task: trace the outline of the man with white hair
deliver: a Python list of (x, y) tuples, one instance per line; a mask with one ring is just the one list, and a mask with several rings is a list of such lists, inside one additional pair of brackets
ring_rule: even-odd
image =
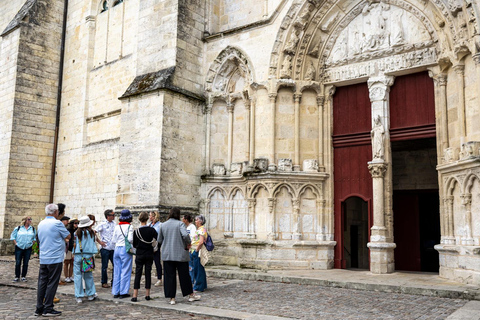
[(40, 264), (38, 280), (37, 300), (35, 316), (57, 316), (62, 313), (53, 309), (54, 305), (53, 300), (57, 290), (59, 281), (61, 275), (65, 250), (65, 241), (71, 238), (70, 234), (62, 222), (57, 219), (59, 212), (57, 204), (48, 204), (45, 209), (46, 214), (46, 218), (39, 223), (37, 230), (40, 252)]

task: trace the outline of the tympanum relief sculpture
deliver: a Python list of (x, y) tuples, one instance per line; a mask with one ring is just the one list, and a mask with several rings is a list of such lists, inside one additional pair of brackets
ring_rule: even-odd
[[(396, 6), (382, 2), (378, 3), (371, 3), (365, 6), (361, 14), (354, 19), (339, 35), (332, 50), (327, 63), (333, 65), (345, 59), (351, 60), (356, 59), (362, 55), (369, 55), (370, 58), (378, 56), (377, 52), (403, 46), (405, 47), (403, 51), (407, 51), (412, 49), (420, 43), (431, 41), (431, 38), (425, 26), (414, 16), (410, 13)], [(387, 53), (391, 55), (392, 51)]]

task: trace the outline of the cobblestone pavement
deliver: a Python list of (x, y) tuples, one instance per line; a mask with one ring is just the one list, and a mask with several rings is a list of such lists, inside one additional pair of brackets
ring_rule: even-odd
[[(225, 317), (229, 317), (228, 310), (260, 315), (259, 319), (264, 315), (298, 319), (430, 319), (445, 319), (456, 310), (465, 305), (468, 301), (401, 294), (353, 290), (306, 285), (251, 281), (217, 279), (209, 278), (209, 287), (202, 295), (202, 300), (195, 302), (194, 306), (202, 306), (206, 310), (224, 310)], [(151, 308), (132, 303), (126, 299), (107, 301), (111, 298), (110, 289), (102, 289), (99, 283), (100, 275), (98, 265), (94, 275), (100, 300), (76, 305), (73, 295), (59, 295), (61, 302), (56, 305), (57, 309), (64, 312), (62, 319), (169, 319), (221, 319), (215, 317), (196, 315), (189, 313), (177, 313), (173, 310), (166, 310), (160, 308), (171, 308), (163, 297), (163, 288), (152, 287), (152, 295), (155, 299), (148, 304), (157, 308)], [(31, 259), (27, 283), (12, 283), (14, 263), (12, 257), (0, 257), (0, 316), (4, 319), (16, 319), (33, 317), (36, 292), (35, 292), (38, 267), (38, 259)], [(73, 293), (73, 283), (61, 287), (63, 292), (67, 291)], [(180, 297), (178, 306), (187, 304)], [(144, 292), (142, 288), (138, 297), (143, 298)]]

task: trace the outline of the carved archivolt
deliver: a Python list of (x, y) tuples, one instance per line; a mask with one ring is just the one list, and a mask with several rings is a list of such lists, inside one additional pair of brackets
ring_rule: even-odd
[[(207, 73), (205, 89), (211, 99), (212, 100), (218, 97), (225, 99), (229, 96), (241, 93), (249, 87), (254, 81), (254, 74), (251, 62), (243, 52), (235, 47), (227, 46), (216, 58), (210, 67)], [(242, 96), (234, 97), (234, 99)]]
[[(293, 4), (282, 23), (273, 48), (270, 64), (270, 76), (280, 79), (306, 80), (324, 82), (323, 74), (325, 69), (353, 62), (369, 61), (384, 57), (393, 57), (400, 54), (399, 60), (409, 60), (400, 63), (399, 69), (408, 68), (436, 63), (438, 58), (447, 56), (451, 59), (458, 59), (474, 51), (475, 43), (471, 38), (478, 33), (476, 8), (472, 1), (449, 1), (448, 6), (441, 0), (423, 1), (423, 7), (418, 5), (417, 1), (411, 3), (403, 0), (383, 0), (379, 1), (359, 1), (355, 4), (346, 6), (345, 1), (307, 1), (301, 7), (297, 2)], [(368, 76), (372, 73), (365, 75), (358, 75), (358, 77)], [(336, 82), (340, 79), (330, 79)], [(451, 2), (457, 3), (452, 7)], [(433, 52), (427, 50), (435, 48)], [(350, 79), (356, 75), (350, 75)]]

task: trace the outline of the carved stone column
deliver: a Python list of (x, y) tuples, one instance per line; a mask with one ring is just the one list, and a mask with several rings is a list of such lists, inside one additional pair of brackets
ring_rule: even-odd
[(444, 234), (442, 234), (443, 242), (441, 243), (448, 244), (455, 244), (454, 230), (453, 221), (453, 207), (454, 197), (452, 196), (447, 196), (444, 200), (445, 213), (443, 230)]
[(372, 152), (373, 160), (367, 164), (373, 179), (373, 225), (371, 229), (371, 234), (370, 241), (367, 246), (370, 248), (370, 268), (372, 273), (381, 274), (394, 272), (394, 248), (397, 246), (392, 241), (393, 230), (389, 230), (385, 222), (387, 214), (392, 212), (391, 208), (386, 206), (386, 202), (391, 205), (392, 189), (391, 170), (387, 170), (391, 161), (389, 129), (389, 96), (390, 86), (393, 85), (394, 78), (390, 76), (373, 77), (368, 80), (370, 98), (372, 105)]
[(465, 83), (464, 72), (465, 66), (461, 64), (452, 67), (458, 77), (459, 89), (459, 96), (457, 109), (458, 111), (458, 124), (460, 140), (460, 144), (464, 144), (466, 135), (465, 102)]
[(326, 223), (324, 215), (324, 209), (326, 202), (325, 200), (321, 199), (317, 199), (316, 201), (317, 213), (317, 221), (316, 236), (316, 240), (318, 241), (322, 241), (327, 240), (326, 232), (327, 234), (328, 232), (328, 226), (326, 226)]
[[(324, 151), (323, 157), (318, 159), (319, 163), (319, 169), (323, 167), (325, 172), (325, 166), (329, 167), (334, 165), (330, 162), (333, 157), (333, 147), (331, 138), (333, 135), (333, 124), (332, 126), (333, 118), (332, 119), (333, 111), (333, 95), (335, 94), (336, 88), (335, 86), (326, 86), (325, 89), (325, 102), (324, 100), (325, 117), (323, 120), (323, 128), (319, 129), (322, 133), (324, 140), (328, 139), (330, 144), (323, 148), (323, 142), (319, 142), (322, 144), (322, 151)], [(324, 134), (326, 131), (326, 135)]]
[(319, 129), (319, 136), (318, 153), (319, 171), (324, 172), (325, 170), (323, 157), (324, 157), (323, 151), (324, 149), (324, 121), (323, 117), (324, 113), (323, 106), (324, 108), (325, 97), (323, 96), (317, 96), (318, 117)]
[(438, 93), (436, 96), (436, 102), (438, 105), (438, 109), (441, 114), (441, 130), (439, 130), (441, 134), (442, 152), (449, 147), (448, 121), (448, 116), (447, 93), (447, 74), (439, 74), (436, 78), (435, 84), (438, 88)]
[[(246, 111), (246, 136), (248, 140), (247, 145), (247, 150), (245, 156), (246, 159), (250, 160), (251, 146), (250, 140), (251, 138), (250, 129), (251, 131), (251, 125), (250, 121), (251, 113), (250, 111), (251, 107), (251, 100), (249, 99), (245, 99), (244, 102), (245, 107)], [(253, 163), (253, 159), (252, 158), (252, 162), (249, 163)]]
[(254, 239), (256, 238), (255, 227), (255, 213), (256, 199), (252, 198), (251, 199), (247, 199), (248, 205), (248, 230), (245, 234), (245, 237), (250, 239)]
[(465, 208), (465, 231), (466, 235), (461, 239), (461, 244), (464, 245), (474, 245), (474, 240), (472, 236), (472, 216), (471, 209), (472, 199), (472, 195), (473, 194), (469, 193), (468, 194), (464, 194), (462, 197), (462, 204)]
[(266, 223), (267, 225), (267, 239), (271, 241), (275, 240), (276, 239), (275, 230), (275, 209), (276, 199), (274, 198), (268, 198), (269, 215), (268, 215)]
[(276, 93), (273, 93), (269, 94), (271, 110), (270, 121), (271, 119), (271, 130), (270, 135), (271, 133), (270, 142), (269, 163), (269, 170), (271, 171), (275, 171), (276, 166), (275, 165), (275, 143), (276, 135), (275, 137), (276, 108), (276, 99), (277, 95)]
[(227, 174), (230, 172), (232, 160), (233, 146), (233, 118), (234, 106), (233, 102), (228, 102), (227, 104), (228, 120), (228, 139), (227, 162), (226, 166)]
[(293, 235), (292, 239), (295, 240), (299, 240), (301, 239), (300, 226), (300, 201), (298, 198), (294, 198), (293, 200), (292, 198), (293, 210)]
[(233, 203), (232, 201), (228, 201), (225, 208), (227, 211), (225, 214), (225, 222), (224, 237), (227, 238), (231, 238), (234, 236), (233, 229)]
[(294, 131), (294, 137), (295, 151), (294, 158), (293, 171), (300, 171), (300, 104), (301, 94), (295, 93), (294, 96), (294, 114), (295, 120)]
[(255, 155), (255, 121), (256, 103), (256, 99), (252, 99), (251, 101), (250, 114), (251, 112), (250, 121), (250, 138), (249, 161), (250, 165), (253, 165), (253, 163)]
[(210, 205), (211, 199), (205, 199), (204, 204), (205, 202), (205, 205), (204, 210), (205, 210), (204, 214), (206, 221), (209, 225), (211, 224), (210, 217)]
[(210, 103), (205, 107), (204, 112), (205, 116), (206, 114), (206, 131), (205, 152), (205, 173), (208, 174), (210, 173), (210, 154), (211, 124), (211, 113), (213, 105), (214, 104)]

